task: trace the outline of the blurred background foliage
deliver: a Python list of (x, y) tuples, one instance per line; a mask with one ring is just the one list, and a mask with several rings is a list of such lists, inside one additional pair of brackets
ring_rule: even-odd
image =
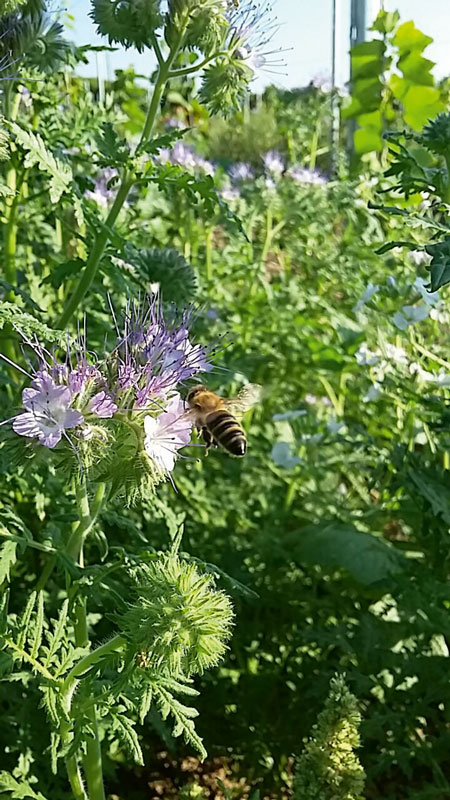
[[(198, 309), (196, 335), (224, 344), (209, 385), (225, 395), (233, 394), (244, 379), (264, 385), (266, 398), (247, 421), (249, 455), (238, 462), (219, 450), (203, 458), (194, 447), (176, 472), (177, 493), (168, 484), (140, 510), (117, 505), (99, 517), (90, 547), (112, 563), (102, 594), (94, 569), (85, 571), (94, 607), (90, 621), (100, 641), (109, 635), (119, 589), (114, 572), (130, 562), (130, 552), (168, 547), (169, 533), (184, 521), (183, 549), (208, 565), (235, 602), (237, 624), (224, 665), (195, 681), (201, 690), (199, 727), (211, 759), (202, 770), (156, 713), (143, 731), (146, 768), (131, 766), (118, 742), (108, 744), (107, 780), (111, 795), (136, 800), (161, 787), (169, 796), (290, 797), (296, 760), (323, 707), (333, 675), (343, 672), (362, 712), (360, 759), (366, 773), (366, 800), (440, 800), (450, 796), (449, 582), (450, 478), (448, 303), (445, 293), (427, 293), (429, 255), (423, 249), (435, 241), (433, 225), (448, 229), (447, 205), (429, 199), (429, 187), (415, 183), (411, 192), (385, 172), (402, 151), (380, 136), (388, 125), (410, 134), (412, 122), (378, 59), (377, 91), (365, 113), (376, 114), (376, 146), (357, 148), (364, 157), (351, 161), (346, 152), (349, 128), (342, 120), (335, 155), (331, 143), (331, 92), (315, 85), (289, 92), (269, 88), (229, 121), (209, 117), (190, 83), (177, 82), (163, 100), (158, 136), (180, 128), (180, 139), (169, 154), (159, 154), (154, 179), (135, 187), (117, 223), (85, 307), (91, 343), (101, 349), (105, 336), (114, 336), (106, 296), (120, 312), (127, 300), (157, 283), (164, 299), (181, 305), (193, 299)], [(71, 67), (84, 53), (59, 42), (59, 33), (39, 17), (46, 46), (51, 47), (55, 65), (43, 79), (43, 63), (31, 56), (19, 83), (2, 86), (5, 116), (38, 135), (59, 166), (71, 165), (75, 189), (51, 203), (48, 194), (52, 168), (23, 156), (32, 146), (7, 128), (11, 150), (2, 167), (4, 262), (3, 298), (37, 319), (56, 319), (114, 196), (116, 151), (107, 148), (108, 124), (129, 144), (141, 128), (148, 87), (129, 69), (104, 86), (77, 77)], [(56, 475), (43, 461), (32, 473), (1, 450), (1, 501), (40, 542), (58, 545), (72, 510)], [(3, 768), (25, 778), (32, 772), (47, 795), (57, 797), (62, 788), (35, 747), (47, 722), (32, 678), (26, 685), (1, 685)], [(23, 546), (19, 561), (0, 549), (4, 579), (10, 570), (17, 610), (45, 567), (45, 554)], [(6, 416), (21, 382), (4, 369), (1, 387)], [(436, 105), (431, 117), (448, 106), (448, 83), (436, 87), (428, 69)], [(391, 35), (405, 66), (406, 41), (385, 22), (381, 40)], [(21, 37), (43, 11), (38, 7), (19, 19)], [(406, 240), (410, 248), (377, 253), (386, 243)], [(59, 598), (50, 580), (47, 599), (57, 612)], [(442, 171), (449, 162), (450, 135), (444, 143)], [(356, 108), (360, 129), (374, 123)], [(0, 533), (8, 535), (11, 521), (0, 516)], [(409, 71), (407, 80), (422, 82), (424, 72)], [(23, 703), (35, 695), (34, 714)], [(399, 214), (369, 208), (395, 206)], [(11, 343), (11, 332), (5, 329), (3, 343)], [(194, 775), (199, 789), (186, 787)]]

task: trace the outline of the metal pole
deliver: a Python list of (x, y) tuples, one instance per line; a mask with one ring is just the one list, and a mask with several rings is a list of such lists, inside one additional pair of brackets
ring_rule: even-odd
[(341, 4), (340, 0), (332, 0), (332, 53), (331, 76), (331, 172), (333, 177), (336, 175), (338, 166), (339, 139), (340, 131), (340, 123), (339, 102), (337, 84), (337, 72), (338, 48), (340, 38), (338, 34), (341, 11)]
[[(367, 0), (351, 0), (350, 36), (350, 48), (359, 43), (364, 41), (366, 37), (367, 17)], [(348, 149), (351, 156), (354, 152), (354, 134), (357, 128), (356, 120), (351, 120), (348, 129)], [(353, 78), (350, 63), (350, 89), (351, 89)]]

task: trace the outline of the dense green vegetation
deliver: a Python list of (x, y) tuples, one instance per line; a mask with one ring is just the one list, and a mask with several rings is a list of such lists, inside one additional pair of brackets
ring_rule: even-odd
[[(450, 479), (448, 332), (450, 320), (445, 286), (450, 280), (450, 132), (447, 83), (437, 87), (423, 52), (430, 39), (394, 15), (380, 15), (374, 41), (352, 54), (359, 72), (344, 117), (357, 117), (356, 154), (349, 154), (345, 120), (332, 153), (329, 93), (312, 85), (298, 92), (268, 88), (263, 97), (243, 101), (249, 68), (228, 38), (228, 55), (212, 59), (223, 34), (221, 12), (199, 2), (197, 26), (183, 18), (184, 2), (171, 3), (160, 58), (174, 57), (150, 82), (159, 89), (148, 109), (148, 90), (131, 70), (117, 73), (114, 82), (85, 81), (75, 75), (84, 52), (68, 45), (38, 0), (7, 6), (11, 15), (0, 20), (0, 47), (16, 58), (1, 84), (1, 418), (0, 583), (2, 594), (0, 797), (101, 799), (100, 748), (107, 795), (133, 800), (149, 797), (295, 797), (296, 800), (441, 800), (450, 796), (449, 581)], [(203, 380), (225, 398), (249, 382), (263, 386), (263, 398), (244, 418), (249, 453), (242, 460), (214, 448), (207, 458), (196, 435), (174, 465), (162, 457), (149, 427), (167, 412), (167, 395), (147, 394), (157, 399), (138, 406), (142, 382), (173, 369), (182, 398), (193, 383)], [(27, 400), (34, 388), (52, 404), (75, 369), (83, 368), (83, 386), (54, 411), (82, 415), (58, 428), (60, 440), (50, 444), (42, 417)], [(147, 2), (148, 43), (132, 19), (104, 16), (107, 2), (94, 2), (96, 21), (111, 40), (155, 47), (158, 2)], [(191, 76), (182, 73), (198, 65), (192, 51), (212, 60), (198, 96)], [(132, 305), (159, 298), (144, 321)], [(119, 366), (133, 367), (136, 383), (120, 384)], [(36, 389), (44, 361), (51, 372), (51, 387)], [(33, 433), (14, 418), (34, 414)], [(194, 368), (187, 347), (200, 342)], [(431, 99), (426, 119), (419, 118), (425, 95)], [(150, 321), (154, 337), (140, 342)], [(203, 767), (192, 756), (209, 754)], [(103, 383), (87, 367), (101, 370)]]

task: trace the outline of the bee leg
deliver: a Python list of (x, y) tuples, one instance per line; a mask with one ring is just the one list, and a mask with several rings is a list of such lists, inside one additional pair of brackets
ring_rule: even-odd
[(209, 450), (214, 443), (213, 437), (212, 436), (206, 427), (202, 427), (202, 437), (206, 445), (205, 452), (205, 456), (207, 456), (209, 451)]

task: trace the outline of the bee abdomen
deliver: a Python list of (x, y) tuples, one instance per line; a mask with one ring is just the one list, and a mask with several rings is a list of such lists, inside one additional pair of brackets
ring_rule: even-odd
[(244, 456), (247, 448), (247, 441), (243, 430), (233, 415), (223, 409), (209, 414), (205, 420), (207, 428), (215, 440), (225, 449), (233, 455), (238, 456)]

